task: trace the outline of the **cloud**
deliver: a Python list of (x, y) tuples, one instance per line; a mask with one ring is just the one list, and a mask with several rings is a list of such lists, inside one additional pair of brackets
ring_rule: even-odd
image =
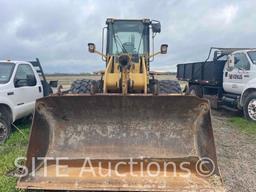
[(105, 21), (107, 17), (122, 18), (148, 18), (160, 20), (162, 24), (162, 33), (155, 38), (155, 49), (159, 49), (161, 43), (165, 43), (169, 44), (169, 53), (155, 58), (155, 60), (151, 65), (151, 69), (176, 71), (176, 63), (204, 60), (208, 51), (211, 46), (232, 47), (252, 47), (256, 45), (255, 34), (256, 30), (254, 8), (256, 4), (255, 0), (241, 1), (224, 1), (174, 0), (170, 1), (160, 0), (151, 4), (146, 0), (137, 1), (111, 0), (107, 1), (97, 0), (67, 0), (57, 1), (45, 0), (40, 1), (22, 0), (23, 1), (15, 0), (11, 1), (5, 0), (1, 0), (0, 5), (2, 8), (0, 14), (0, 28), (1, 32), (0, 39), (1, 44), (0, 49), (0, 59), (9, 58), (23, 60), (30, 60), (38, 57), (41, 61), (44, 67), (47, 72), (77, 72), (96, 71), (104, 68), (105, 65), (101, 58), (87, 52), (87, 42), (94, 42), (99, 50), (101, 47), (101, 37), (102, 29), (105, 25)]
[(223, 15), (225, 20), (225, 24), (228, 24), (235, 20), (236, 15), (238, 10), (238, 7), (233, 5), (232, 5), (225, 7), (222, 12)]

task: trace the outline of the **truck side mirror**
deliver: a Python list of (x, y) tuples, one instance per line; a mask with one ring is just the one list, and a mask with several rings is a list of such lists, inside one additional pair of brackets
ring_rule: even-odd
[(27, 85), (30, 86), (35, 86), (37, 82), (35, 76), (33, 75), (27, 75)]
[(96, 46), (95, 45), (94, 43), (88, 43), (88, 50), (90, 53), (94, 53), (95, 51)]
[(160, 50), (161, 54), (166, 54), (167, 53), (168, 45), (166, 44), (162, 44)]
[(49, 82), (50, 87), (57, 88), (58, 86), (58, 80), (53, 80)]
[(228, 58), (228, 67), (229, 69), (233, 69), (235, 64), (235, 59), (234, 55), (229, 55)]

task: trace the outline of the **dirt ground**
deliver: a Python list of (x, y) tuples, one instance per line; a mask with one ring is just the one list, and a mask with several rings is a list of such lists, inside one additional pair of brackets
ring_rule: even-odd
[(212, 123), (214, 130), (215, 140), (219, 167), (223, 178), (224, 185), (227, 191), (234, 192), (238, 191), (243, 192), (256, 192), (256, 136), (250, 136), (241, 132), (238, 128), (232, 127), (228, 121), (228, 117), (232, 115), (239, 115), (237, 114), (233, 114), (224, 110), (220, 111), (216, 111), (212, 110)]
[[(250, 136), (246, 134), (241, 132), (238, 128), (232, 126), (228, 120), (232, 116), (238, 116), (239, 114), (232, 113), (224, 110), (218, 111), (212, 110), (212, 122), (214, 131), (217, 154), (219, 167), (223, 178), (224, 185), (227, 191), (234, 192), (256, 192), (256, 136)], [(59, 84), (61, 84), (67, 89), (74, 80), (79, 79), (85, 79), (87, 78), (95, 80), (101, 78), (98, 76), (90, 76), (86, 77), (82, 76), (51, 76), (46, 79), (51, 80), (59, 80)], [(156, 78), (161, 79), (175, 79), (175, 76), (169, 76), (163, 75)], [(183, 87), (184, 83), (180, 85)]]

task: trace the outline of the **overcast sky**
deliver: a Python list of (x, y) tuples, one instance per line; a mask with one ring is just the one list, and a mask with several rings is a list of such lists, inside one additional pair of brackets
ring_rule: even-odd
[(119, 18), (146, 18), (155, 19), (161, 21), (162, 27), (162, 32), (155, 39), (155, 50), (163, 43), (167, 43), (169, 46), (168, 54), (157, 57), (151, 65), (151, 70), (158, 70), (175, 71), (178, 63), (202, 60), (206, 58), (208, 51), (211, 46), (227, 47), (256, 47), (256, 0), (229, 0), (214, 0), (210, 1), (196, 0), (159, 0), (155, 1), (145, 0), (131, 0), (127, 1), (123, 0), (51, 0), (0, 0), (0, 40), (1, 44), (0, 49), (0, 59), (29, 60), (39, 57), (46, 72), (67, 72), (74, 73), (98, 71), (104, 68), (105, 64), (98, 56), (87, 52), (87, 42), (94, 42), (99, 50), (101, 50), (101, 38), (102, 28), (104, 27), (106, 18), (110, 17)]

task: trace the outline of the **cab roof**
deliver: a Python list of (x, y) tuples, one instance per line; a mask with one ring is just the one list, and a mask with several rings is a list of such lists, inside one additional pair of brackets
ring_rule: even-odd
[(26, 61), (22, 61), (12, 60), (6, 59), (8, 60), (0, 60), (1, 63), (8, 63), (21, 64), (21, 63), (24, 64), (32, 64)]

